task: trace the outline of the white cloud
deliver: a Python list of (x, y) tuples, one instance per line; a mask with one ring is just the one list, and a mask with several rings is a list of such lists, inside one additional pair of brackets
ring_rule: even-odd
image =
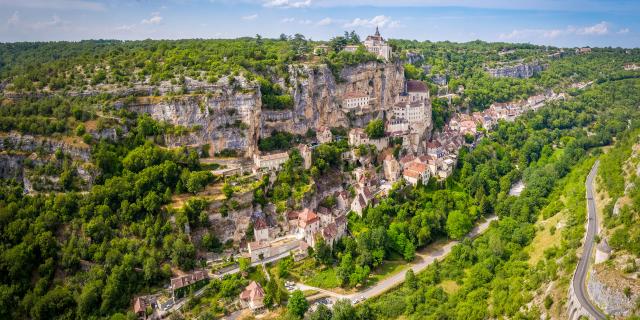
[(313, 23), (311, 20), (306, 19), (304, 20), (299, 20), (298, 22), (301, 24), (305, 25), (309, 25)]
[(355, 18), (354, 20), (345, 24), (344, 27), (350, 28), (351, 27), (380, 27), (384, 28), (385, 27), (394, 28), (399, 26), (398, 22), (391, 19), (391, 17), (386, 16), (382, 15), (378, 15), (370, 19)]
[(281, 22), (286, 23), (290, 23), (295, 21), (297, 19), (293, 18), (283, 18), (281, 21)]
[(607, 22), (603, 21), (599, 23), (592, 26), (589, 26), (577, 29), (576, 33), (578, 34), (587, 35), (602, 35), (607, 34), (609, 30), (608, 29), (609, 25)]
[(152, 16), (148, 19), (143, 19), (141, 22), (141, 24), (150, 24), (148, 25), (155, 24), (153, 25), (162, 23), (163, 18), (164, 17), (160, 16), (158, 12), (154, 12), (150, 15)]
[(626, 34), (630, 32), (630, 29), (628, 28), (623, 28), (621, 29), (616, 33), (621, 34)]
[(319, 21), (317, 23), (318, 26), (324, 26), (329, 25), (333, 23), (333, 20), (331, 18), (327, 17), (323, 19), (322, 19)]
[(10, 26), (17, 26), (20, 22), (20, 17), (18, 12), (16, 10), (9, 18), (7, 21), (7, 25)]
[(33, 9), (44, 9), (67, 10), (75, 10), (98, 11), (103, 11), (107, 8), (101, 3), (92, 1), (80, 0), (22, 0), (18, 1), (12, 0), (0, 0), (0, 6), (17, 7)]
[(305, 8), (311, 6), (311, 0), (266, 0), (263, 4), (264, 7), (285, 8)]
[(253, 15), (249, 15), (241, 17), (244, 20), (255, 20), (258, 16), (258, 14), (251, 14)]
[(506, 40), (540, 38), (554, 39), (563, 36), (575, 35), (594, 36), (605, 35), (609, 33), (609, 23), (604, 21), (603, 21), (594, 25), (581, 27), (568, 26), (563, 29), (515, 29), (509, 33), (504, 33), (499, 35), (499, 39)]

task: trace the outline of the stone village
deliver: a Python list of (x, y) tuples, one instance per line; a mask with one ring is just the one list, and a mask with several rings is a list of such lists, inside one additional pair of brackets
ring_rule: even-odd
[[(234, 148), (245, 152), (237, 159), (211, 160), (224, 165), (212, 172), (220, 177), (247, 176), (258, 180), (267, 175), (272, 183), (278, 171), (290, 158), (291, 150), (267, 153), (258, 151), (252, 138), (268, 135), (274, 128), (299, 133), (312, 129), (315, 134), (312, 143), (303, 143), (295, 147), (302, 158), (305, 170), (311, 168), (313, 150), (322, 144), (347, 139), (350, 150), (342, 154), (342, 160), (353, 165), (354, 169), (343, 179), (328, 179), (317, 183), (313, 197), (306, 199), (301, 207), (280, 212), (270, 203), (264, 206), (250, 206), (225, 215), (215, 214), (211, 220), (222, 241), (232, 241), (235, 247), (222, 253), (205, 255), (209, 267), (171, 279), (169, 299), (154, 295), (137, 297), (132, 307), (139, 317), (160, 317), (180, 308), (184, 303), (186, 292), (198, 292), (208, 279), (240, 271), (233, 260), (242, 257), (250, 259), (252, 266), (258, 266), (291, 256), (297, 261), (305, 258), (320, 238), (330, 247), (349, 232), (347, 225), (349, 212), (361, 215), (367, 207), (373, 206), (398, 182), (415, 185), (433, 180), (442, 181), (452, 174), (457, 162), (459, 150), (464, 146), (471, 147), (500, 121), (512, 121), (529, 110), (537, 110), (546, 102), (565, 97), (549, 91), (521, 101), (495, 103), (482, 112), (455, 113), (439, 132), (433, 130), (430, 89), (423, 81), (405, 79), (401, 66), (394, 62), (394, 53), (376, 27), (375, 35), (369, 35), (361, 45), (347, 45), (343, 50), (354, 53), (361, 47), (379, 57), (379, 61), (359, 69), (343, 71), (344, 83), (338, 84), (326, 79), (326, 70), (314, 70), (306, 66), (290, 71), (293, 76), (301, 73), (321, 75), (298, 81), (293, 93), (296, 103), (293, 111), (254, 110), (258, 104), (255, 94), (230, 95), (226, 93), (210, 102), (211, 106), (236, 108), (240, 120), (248, 126), (245, 132), (226, 135), (216, 132), (219, 127), (202, 121), (205, 116), (216, 116), (206, 108), (186, 118), (196, 118), (205, 129), (201, 137), (192, 136), (172, 142), (176, 145), (212, 144), (212, 148), (225, 149)], [(264, 289), (253, 280), (238, 297), (241, 307), (257, 312), (264, 309)], [(156, 106), (142, 107), (142, 111), (156, 118), (181, 123), (180, 105)], [(374, 119), (384, 120), (384, 136), (370, 138), (363, 127)], [(372, 156), (358, 152), (363, 147), (373, 148), (379, 156), (381, 169), (377, 171)], [(333, 133), (334, 125), (348, 127), (345, 137)], [(326, 54), (331, 48), (321, 44), (313, 50), (316, 55)], [(251, 241), (245, 241), (247, 229), (254, 234)], [(158, 308), (151, 314), (147, 314), (147, 305)], [(395, 156), (393, 150), (399, 146)]]

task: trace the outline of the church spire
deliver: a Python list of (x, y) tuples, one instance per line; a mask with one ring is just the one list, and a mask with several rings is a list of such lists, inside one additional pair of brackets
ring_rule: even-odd
[(377, 25), (376, 28), (375, 36), (380, 36), (379, 30)]

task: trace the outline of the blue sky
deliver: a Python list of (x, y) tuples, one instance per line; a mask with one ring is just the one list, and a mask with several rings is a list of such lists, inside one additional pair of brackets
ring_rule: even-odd
[(530, 0), (390, 0), (158, 0), (0, 0), (0, 42), (99, 39), (133, 39), (232, 38), (260, 34), (264, 37), (276, 37), (282, 33), (291, 34), (300, 33), (315, 40), (325, 40), (349, 30), (355, 30), (362, 36), (370, 34), (378, 24), (384, 37), (391, 38), (430, 40), (471, 41), (477, 39), (488, 41), (523, 42), (571, 47), (576, 46), (607, 46), (640, 47), (640, 0), (585, 1)]

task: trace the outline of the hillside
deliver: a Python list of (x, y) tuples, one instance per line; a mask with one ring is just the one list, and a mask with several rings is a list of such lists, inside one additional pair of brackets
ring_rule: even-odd
[[(618, 143), (603, 159), (603, 168), (626, 168), (603, 173), (604, 199), (620, 199), (619, 215), (606, 214), (604, 235), (615, 252), (612, 265), (630, 271), (637, 256), (637, 188), (636, 155), (625, 160), (637, 141), (628, 137), (640, 127), (640, 73), (622, 67), (640, 59), (639, 49), (594, 48), (588, 55), (568, 49), (519, 44), (475, 42), (463, 43), (384, 40), (378, 33), (361, 42), (355, 33), (325, 42), (310, 41), (300, 34), (278, 39), (99, 41), (0, 44), (0, 316), (5, 319), (122, 319), (145, 315), (209, 319), (252, 310), (242, 290), (263, 290), (259, 311), (272, 318), (304, 317), (306, 297), (286, 283), (295, 282), (355, 294), (397, 273), (434, 245), (460, 240), (449, 255), (391, 291), (352, 307), (351, 302), (333, 301), (350, 319), (425, 318), (563, 318), (567, 283), (582, 236), (582, 178), (603, 147)], [(477, 223), (495, 215), (500, 218), (475, 240), (464, 239)], [(525, 187), (518, 196), (509, 192), (520, 181)], [(375, 52), (380, 47), (393, 51), (388, 59)], [(305, 292), (311, 301), (318, 292)]]

